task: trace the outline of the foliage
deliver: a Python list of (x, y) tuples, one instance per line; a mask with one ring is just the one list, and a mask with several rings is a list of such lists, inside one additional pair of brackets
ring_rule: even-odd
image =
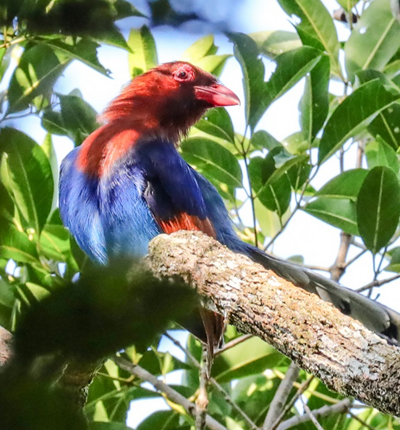
[[(212, 182), (222, 195), (242, 238), (267, 249), (284, 230), (298, 211), (303, 211), (353, 237), (353, 246), (360, 249), (360, 254), (370, 253), (376, 278), (386, 271), (400, 273), (399, 231), (400, 203), (399, 165), (400, 139), (400, 24), (392, 15), (389, 0), (370, 0), (352, 9), (356, 2), (340, 1), (347, 12), (362, 15), (346, 41), (339, 41), (333, 19), (320, 0), (278, 0), (286, 13), (301, 18), (292, 32), (277, 30), (249, 34), (229, 33), (233, 54), (242, 71), (246, 122), (245, 130), (236, 130), (226, 109), (210, 110), (196, 125), (181, 146), (182, 156)], [(57, 162), (51, 136), (67, 136), (77, 147), (97, 127), (96, 110), (85, 101), (79, 89), (67, 94), (55, 93), (54, 86), (70, 63), (77, 60), (105, 76), (110, 72), (99, 62), (97, 50), (102, 43), (125, 51), (132, 78), (157, 64), (156, 42), (149, 28), (133, 29), (126, 39), (115, 24), (118, 19), (142, 15), (126, 0), (46, 1), (39, 2), (8, 1), (0, 7), (2, 38), (0, 42), (1, 117), (0, 144), (0, 324), (12, 330), (29, 326), (31, 330), (20, 332), (27, 346), (56, 349), (112, 352), (125, 347), (126, 356), (155, 375), (163, 377), (175, 370), (182, 372), (182, 382), (173, 388), (189, 398), (197, 395), (199, 372), (192, 360), (182, 361), (158, 350), (160, 337), (153, 336), (165, 327), (165, 318), (179, 316), (177, 312), (167, 313), (169, 302), (156, 285), (149, 297), (140, 287), (121, 291), (124, 283), (100, 274), (88, 281), (84, 275), (66, 296), (65, 289), (81, 273), (87, 273), (88, 262), (62, 225), (56, 206)], [(212, 375), (226, 393), (212, 385), (209, 412), (230, 430), (251, 428), (242, 413), (260, 427), (289, 362), (265, 343), (253, 337), (217, 356)], [(124, 429), (129, 404), (141, 399), (160, 398), (163, 394), (150, 390), (109, 360), (91, 386), (86, 412), (92, 429)], [(299, 106), (301, 129), (281, 142), (259, 127), (259, 121), (272, 105), (300, 81), (306, 82)], [(355, 419), (344, 414), (319, 418), (323, 428), (362, 429), (364, 421), (370, 428), (400, 428), (400, 423), (369, 408), (354, 411)], [(231, 55), (220, 54), (211, 35), (200, 39), (184, 53), (183, 58), (219, 76)], [(169, 402), (170, 410), (154, 412), (138, 426), (137, 430), (193, 428), (193, 420), (179, 405)], [(303, 396), (312, 410), (334, 402), (340, 398), (314, 379)], [(37, 142), (17, 128), (26, 116), (38, 117), (47, 135), (44, 142)], [(327, 161), (339, 156), (337, 173), (317, 191), (311, 182)], [(138, 339), (134, 334), (149, 326), (155, 302), (166, 310), (158, 325)], [(242, 223), (240, 208), (249, 203), (253, 217), (252, 226)], [(186, 348), (199, 361), (200, 344), (190, 335)], [(80, 331), (82, 320), (99, 322), (104, 336), (95, 336), (90, 324)], [(33, 318), (29, 324), (22, 322), (31, 306), (47, 319)], [(42, 395), (42, 387), (30, 386), (25, 392), (28, 399)], [(265, 58), (275, 62), (275, 71), (265, 80)], [(93, 284), (107, 294), (94, 304)], [(226, 333), (227, 343), (241, 336), (231, 326)], [(341, 82), (342, 94), (330, 92), (331, 81)], [(86, 317), (75, 321), (61, 304), (71, 301), (70, 313)], [(126, 301), (134, 300), (138, 301), (132, 308), (120, 307), (121, 297)], [(303, 430), (315, 428), (309, 421), (296, 427)], [(296, 387), (307, 379), (308, 375), (300, 373)], [(69, 336), (56, 336), (60, 326)], [(113, 291), (106, 288), (109, 283), (121, 286)], [(292, 408), (285, 418), (296, 415), (296, 408)], [(344, 170), (345, 160), (355, 168)], [(121, 323), (130, 328), (120, 332)]]

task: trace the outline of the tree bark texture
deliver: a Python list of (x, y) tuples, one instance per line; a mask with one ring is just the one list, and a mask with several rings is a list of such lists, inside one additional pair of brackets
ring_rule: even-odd
[(301, 368), (319, 377), (329, 388), (346, 396), (351, 396), (386, 413), (400, 416), (400, 348), (392, 345), (351, 318), (344, 315), (330, 304), (279, 277), (243, 255), (234, 253), (213, 239), (201, 233), (186, 232), (182, 231), (174, 234), (157, 236), (150, 244), (147, 264), (156, 276), (183, 280), (198, 291), (206, 307), (225, 315), (227, 322), (236, 326), (241, 332), (255, 335), (266, 341), (291, 359)]

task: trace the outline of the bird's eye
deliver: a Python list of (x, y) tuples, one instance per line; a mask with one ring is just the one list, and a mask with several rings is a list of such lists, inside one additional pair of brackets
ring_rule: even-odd
[(194, 79), (195, 75), (193, 68), (188, 65), (185, 65), (176, 70), (176, 71), (173, 76), (175, 77), (173, 78), (179, 82), (181, 82), (190, 81)]

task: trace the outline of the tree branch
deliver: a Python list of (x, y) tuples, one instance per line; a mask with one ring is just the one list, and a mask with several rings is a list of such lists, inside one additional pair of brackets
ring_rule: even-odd
[(12, 334), (2, 327), (0, 325), (0, 366), (1, 366), (7, 362), (11, 357), (11, 348)]
[(270, 429), (282, 412), (292, 389), (293, 388), (293, 384), (296, 380), (299, 374), (300, 369), (292, 362), (289, 367), (284, 378), (281, 382), (278, 388), (272, 401), (269, 409), (267, 414), (262, 428), (266, 430)]
[(330, 388), (346, 396), (351, 396), (386, 413), (400, 416), (400, 348), (390, 345), (386, 341), (367, 329), (360, 323), (342, 314), (331, 305), (295, 286), (242, 255), (234, 253), (211, 238), (196, 232), (179, 232), (169, 236), (165, 235), (157, 236), (150, 244), (147, 264), (156, 276), (181, 279), (199, 291), (206, 306), (225, 315), (228, 321), (244, 333), (250, 333), (263, 339), (293, 360), (298, 366), (317, 376)]
[[(146, 370), (141, 367), (130, 362), (120, 357), (114, 357), (113, 360), (117, 365), (131, 374), (136, 376), (142, 380), (150, 383), (155, 388), (166, 395), (170, 400), (182, 406), (191, 416), (196, 417), (196, 405), (191, 402), (182, 395), (163, 382)], [(206, 414), (206, 424), (210, 430), (228, 430), (223, 425), (210, 416)]]
[[(315, 418), (320, 418), (331, 415), (347, 412), (352, 404), (351, 400), (346, 398), (333, 405), (326, 405), (320, 408), (315, 410), (311, 410), (312, 414)], [(279, 426), (277, 430), (286, 430), (294, 427), (298, 425), (309, 421), (311, 417), (307, 414), (299, 416), (295, 416), (285, 421)]]

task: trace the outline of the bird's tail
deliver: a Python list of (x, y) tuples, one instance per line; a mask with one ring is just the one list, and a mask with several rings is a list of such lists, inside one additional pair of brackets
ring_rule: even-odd
[(246, 253), (255, 261), (274, 272), (281, 277), (311, 293), (317, 294), (322, 299), (331, 303), (345, 314), (359, 321), (369, 329), (396, 343), (400, 342), (400, 314), (385, 306), (362, 295), (354, 291), (344, 287), (333, 281), (308, 270), (282, 260), (272, 257), (256, 247), (246, 244)]

